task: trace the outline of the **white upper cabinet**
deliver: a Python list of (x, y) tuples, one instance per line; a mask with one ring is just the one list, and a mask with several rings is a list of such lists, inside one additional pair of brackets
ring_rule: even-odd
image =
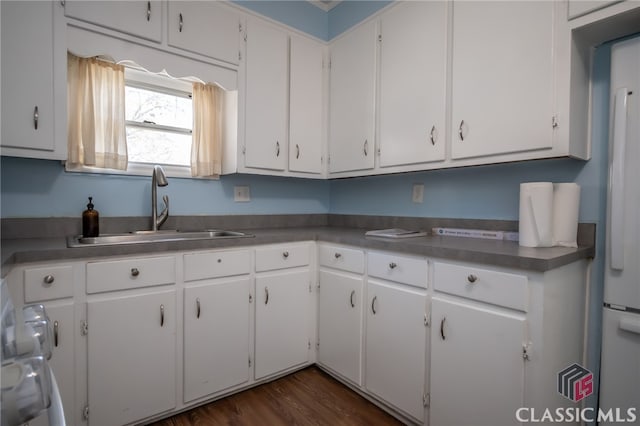
[(289, 170), (297, 172), (321, 174), (323, 169), (322, 154), (324, 130), (323, 109), (324, 90), (323, 79), (324, 48), (321, 44), (299, 36), (292, 36), (290, 48), (290, 80), (289, 97), (290, 101), (289, 146)]
[[(451, 149), (453, 159), (459, 159), (528, 151), (550, 149), (553, 141), (553, 62), (554, 2), (538, 1), (517, 2), (453, 2), (452, 106)], [(536, 154), (532, 158), (544, 155)]]
[(168, 45), (190, 51), (234, 64), (239, 64), (240, 31), (241, 27), (239, 14), (225, 5), (214, 1), (169, 1), (168, 6)]
[(162, 1), (158, 0), (150, 1), (102, 1), (69, 0), (65, 2), (65, 12), (66, 16), (74, 18), (156, 42), (162, 42), (162, 21), (163, 13)]
[(330, 173), (373, 169), (375, 148), (375, 91), (376, 45), (377, 30), (375, 21), (371, 21), (360, 26), (334, 42), (331, 47), (330, 74), (330, 119), (329, 148), (330, 156), (329, 169)]
[(48, 158), (55, 157), (54, 123), (56, 118), (54, 109), (53, 40), (53, 12), (54, 2), (44, 1), (2, 1), (0, 5), (1, 11), (1, 34), (2, 68), (1, 72), (2, 114), (1, 142), (3, 155), (9, 154), (5, 149), (21, 148), (27, 150), (33, 150), (33, 154), (24, 155)]
[(379, 101), (380, 167), (396, 166), (445, 160), (445, 115), (447, 36), (446, 27), (447, 6), (446, 2), (405, 2), (395, 7), (381, 17), (380, 42), (380, 97)]
[(274, 26), (252, 18), (247, 24), (246, 97), (245, 120), (245, 166), (249, 168), (266, 169), (284, 171), (287, 165), (288, 70), (288, 54), (289, 42), (287, 34)]

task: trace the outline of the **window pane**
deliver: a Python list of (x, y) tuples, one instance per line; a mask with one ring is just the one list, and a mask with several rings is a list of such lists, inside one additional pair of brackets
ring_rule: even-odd
[(190, 158), (192, 138), (191, 135), (184, 135), (166, 132), (128, 127), (127, 132), (128, 160), (133, 162), (190, 166)]
[(126, 112), (126, 120), (141, 122), (146, 120), (162, 125), (191, 129), (193, 120), (192, 99), (134, 87), (125, 86)]

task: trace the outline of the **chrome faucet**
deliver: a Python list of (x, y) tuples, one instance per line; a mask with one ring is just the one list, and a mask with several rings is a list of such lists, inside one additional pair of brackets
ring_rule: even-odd
[(155, 165), (153, 170), (152, 179), (152, 231), (158, 231), (159, 227), (166, 221), (169, 215), (169, 199), (167, 195), (162, 196), (165, 206), (158, 218), (157, 209), (157, 187), (163, 187), (168, 185), (167, 179), (161, 166)]

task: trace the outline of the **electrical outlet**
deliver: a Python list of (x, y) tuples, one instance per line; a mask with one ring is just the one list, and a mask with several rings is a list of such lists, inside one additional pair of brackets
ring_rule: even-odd
[(248, 186), (234, 186), (234, 201), (237, 202), (249, 202), (250, 200), (250, 187)]
[(424, 195), (424, 184), (420, 183), (415, 183), (414, 185), (413, 183), (412, 194), (412, 201), (415, 203), (423, 203)]

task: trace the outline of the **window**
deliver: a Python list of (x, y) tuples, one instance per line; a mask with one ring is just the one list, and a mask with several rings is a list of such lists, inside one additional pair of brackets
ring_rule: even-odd
[(129, 162), (189, 166), (191, 149), (193, 114), (191, 94), (187, 92), (169, 91), (165, 88), (141, 84), (128, 80), (125, 87), (125, 99), (126, 133)]

